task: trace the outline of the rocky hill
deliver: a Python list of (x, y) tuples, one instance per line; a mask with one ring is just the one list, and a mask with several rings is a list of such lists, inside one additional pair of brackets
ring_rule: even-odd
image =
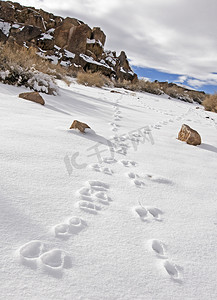
[(32, 7), (26, 7), (10, 1), (0, 1), (0, 42), (16, 43), (26, 47), (35, 47), (40, 55), (48, 59), (54, 63), (67, 67), (71, 70), (81, 70), (94, 72), (99, 71), (103, 74), (111, 78), (123, 80), (128, 80), (134, 82), (137, 80), (137, 75), (132, 71), (125, 53), (123, 50), (118, 57), (116, 52), (106, 51), (104, 48), (106, 37), (105, 33), (98, 27), (91, 28), (86, 24), (81, 21), (74, 18), (63, 18), (44, 11), (41, 9), (36, 9)]

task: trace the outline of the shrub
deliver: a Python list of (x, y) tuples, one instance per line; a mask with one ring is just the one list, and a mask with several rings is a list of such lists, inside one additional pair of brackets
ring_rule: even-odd
[(217, 113), (217, 94), (212, 94), (214, 95), (210, 95), (206, 96), (205, 100), (202, 103), (202, 104), (205, 108), (205, 110), (215, 112)]
[(86, 86), (91, 86), (100, 87), (100, 88), (104, 86), (111, 86), (112, 84), (110, 80), (110, 79), (103, 75), (99, 72), (92, 73), (89, 71), (87, 72), (78, 72), (77, 77), (77, 82)]
[(114, 82), (114, 86), (118, 88), (123, 88), (129, 90), (133, 89), (132, 88), (132, 82), (124, 79), (125, 80), (122, 80), (118, 79), (118, 80)]
[(56, 78), (65, 80), (66, 76), (66, 71), (60, 65), (55, 65), (39, 56), (34, 48), (25, 48), (20, 46), (16, 44), (11, 44), (8, 43), (0, 45), (0, 81), (9, 84), (28, 87), (36, 91), (44, 92), (50, 94), (55, 94), (58, 92), (58, 88), (55, 83), (54, 79)]
[(161, 95), (163, 93), (160, 86), (159, 82), (155, 81), (153, 82), (147, 81), (143, 79), (139, 80), (138, 81), (135, 85), (136, 85), (134, 89), (135, 90), (136, 90), (153, 94), (157, 95)]
[(115, 87), (122, 88), (129, 90), (141, 92), (145, 92), (153, 94), (159, 95), (163, 93), (161, 89), (160, 84), (157, 82), (153, 82), (147, 81), (143, 79), (141, 79), (136, 82), (137, 83), (133, 83), (130, 81), (125, 80), (121, 81), (119, 79), (116, 83), (115, 81)]

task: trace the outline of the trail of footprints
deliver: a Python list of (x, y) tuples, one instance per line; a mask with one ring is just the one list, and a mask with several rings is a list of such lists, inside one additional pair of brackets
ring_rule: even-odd
[[(162, 242), (156, 239), (148, 241), (149, 247), (151, 251), (155, 253), (158, 258), (162, 259), (161, 267), (166, 275), (170, 277), (173, 280), (180, 283), (182, 282), (182, 277), (181, 268), (172, 262), (168, 257), (166, 249), (167, 249), (166, 245)], [(139, 205), (133, 208), (134, 212), (141, 221), (149, 223), (155, 221), (162, 222), (163, 220), (162, 216), (163, 212), (159, 208), (152, 206), (148, 206), (142, 205), (139, 201)], [(148, 180), (160, 184), (172, 184), (172, 182), (165, 178), (148, 174), (142, 176), (142, 180)], [(126, 174), (129, 179), (132, 180), (135, 185), (140, 187), (146, 184), (141, 180), (141, 176), (132, 172)]]
[[(72, 268), (72, 261), (70, 256), (64, 251), (60, 249), (54, 248), (40, 240), (33, 240), (26, 243), (16, 251), (21, 263), (33, 269), (40, 268), (45, 271), (54, 276), (61, 276), (64, 269)], [(98, 180), (89, 180), (75, 193), (79, 199), (74, 206), (82, 212), (95, 215), (96, 215), (102, 210), (109, 206), (112, 200), (108, 195), (110, 186), (106, 183)], [(67, 239), (78, 234), (87, 228), (87, 223), (83, 218), (76, 216), (72, 216), (63, 222), (56, 225), (52, 228), (52, 234), (59, 239)], [(165, 244), (158, 240), (152, 240), (148, 242), (151, 250), (159, 258), (163, 261), (162, 266), (167, 275), (171, 277), (171, 279), (178, 281), (181, 277), (181, 272), (179, 271), (179, 267), (169, 260), (168, 257)], [(142, 222), (147, 222), (147, 223), (155, 221), (161, 222), (163, 213), (160, 209), (152, 206), (144, 206), (140, 204), (132, 209)], [(130, 181), (130, 182), (137, 187), (143, 187), (146, 185), (145, 181), (149, 181), (160, 184), (173, 184), (170, 180), (160, 177), (148, 174), (141, 176), (131, 171), (125, 174)], [(114, 122), (110, 123), (113, 132), (117, 133), (120, 126), (117, 122), (121, 121), (121, 112), (118, 105), (119, 99), (114, 106)], [(125, 142), (126, 138), (122, 136), (114, 136), (118, 145), (116, 152), (126, 155), (128, 146)], [(102, 166), (102, 164), (92, 164), (88, 167), (94, 171), (103, 173), (110, 176), (114, 173), (111, 168)], [(135, 161), (125, 159), (118, 161), (124, 168), (132, 168), (138, 166)], [(110, 164), (118, 163), (116, 159), (107, 157), (103, 159), (103, 163)], [(139, 136), (131, 136), (136, 141)]]

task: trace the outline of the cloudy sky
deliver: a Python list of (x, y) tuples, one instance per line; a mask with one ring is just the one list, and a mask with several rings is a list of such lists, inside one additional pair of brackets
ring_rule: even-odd
[(128, 57), (134, 69), (139, 76), (150, 78), (151, 80), (172, 81), (187, 85), (199, 90), (204, 90), (208, 92), (217, 92), (217, 0), (64, 0), (17, 0), (15, 1), (28, 6), (34, 6), (64, 17), (68, 16), (77, 18), (87, 23), (90, 27), (99, 26), (105, 33), (107, 37), (105, 48), (119, 52), (122, 50), (126, 51)]

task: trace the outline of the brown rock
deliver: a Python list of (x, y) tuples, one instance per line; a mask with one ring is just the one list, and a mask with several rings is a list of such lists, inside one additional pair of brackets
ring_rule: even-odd
[(66, 18), (61, 25), (56, 28), (54, 33), (56, 45), (60, 47), (68, 50), (74, 53), (85, 53), (86, 49), (86, 45), (87, 39), (88, 37), (90, 40), (91, 34), (91, 30), (89, 26), (85, 24), (83, 24), (79, 21), (77, 19), (71, 18)]
[(86, 128), (90, 128), (88, 125), (77, 120), (74, 120), (70, 128), (71, 129), (77, 129), (81, 132), (84, 133)]
[(85, 24), (80, 24), (82, 25), (76, 26), (70, 29), (68, 44), (67, 49), (68, 50), (74, 53), (85, 53), (86, 49), (87, 42), (87, 38), (89, 38), (90, 40), (91, 34), (91, 30), (89, 26)]
[(36, 41), (36, 45), (43, 50), (53, 50), (55, 42), (54, 43), (54, 39), (39, 39)]
[(192, 129), (192, 128), (185, 124), (183, 124), (180, 131), (178, 135), (178, 139), (182, 141), (184, 141), (188, 144), (193, 145), (200, 145), (201, 143), (201, 138), (198, 132), (197, 131)]
[(72, 18), (65, 18), (67, 19), (63, 20), (62, 24), (61, 24), (55, 29), (55, 33), (54, 33), (56, 45), (61, 48), (66, 48), (68, 44), (69, 40), (70, 30), (73, 30), (70, 28), (72, 28), (79, 25), (79, 24), (76, 19)]
[(41, 32), (40, 28), (32, 26), (33, 25), (26, 25), (22, 30), (14, 34), (14, 38), (16, 39), (17, 43), (21, 43), (27, 41), (29, 41), (37, 37), (41, 34)]
[(25, 92), (27, 93), (23, 93), (19, 94), (19, 97), (24, 99), (27, 100), (35, 102), (40, 104), (43, 105), (45, 104), (45, 101), (44, 100), (39, 93), (40, 92)]
[(102, 44), (103, 47), (104, 45), (106, 40), (106, 36), (102, 30), (98, 27), (94, 27), (92, 31), (92, 39), (95, 39), (96, 41), (99, 40)]
[(7, 37), (0, 29), (0, 42), (4, 42), (3, 43), (7, 41)]
[(0, 4), (0, 19), (3, 19), (4, 21), (8, 21), (10, 22), (14, 20), (14, 16), (15, 12), (12, 5), (10, 3), (3, 1), (1, 1)]
[(37, 10), (33, 8), (27, 7), (25, 7), (21, 10), (17, 10), (16, 13), (17, 13), (16, 18), (19, 23), (27, 24), (36, 27), (40, 28), (43, 31), (47, 30), (46, 29), (45, 24), (42, 17), (38, 11), (37, 13)]
[(102, 55), (103, 51), (103, 47), (97, 42), (93, 43), (87, 43), (86, 46), (86, 54), (92, 56), (95, 60), (100, 59), (100, 58)]

